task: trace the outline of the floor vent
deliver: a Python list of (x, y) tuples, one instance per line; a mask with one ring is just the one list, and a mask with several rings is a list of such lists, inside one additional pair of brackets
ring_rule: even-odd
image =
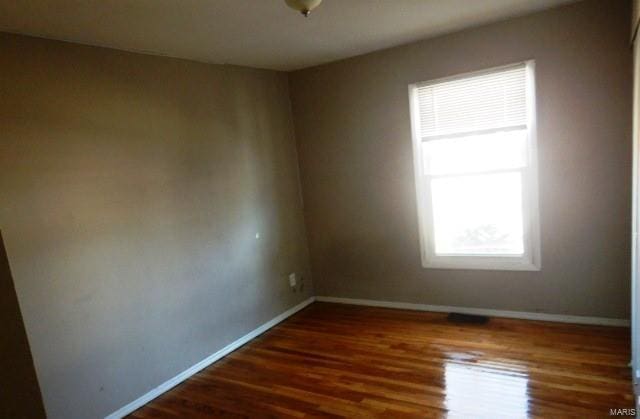
[(485, 324), (489, 322), (489, 316), (467, 314), (457, 313), (450, 313), (447, 317), (448, 321), (453, 323), (468, 324)]

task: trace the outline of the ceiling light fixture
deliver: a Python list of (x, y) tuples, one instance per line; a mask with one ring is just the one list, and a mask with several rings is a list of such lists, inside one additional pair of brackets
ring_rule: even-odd
[(309, 13), (314, 9), (319, 6), (322, 0), (285, 0), (286, 4), (291, 8), (300, 12), (306, 17), (308, 17)]

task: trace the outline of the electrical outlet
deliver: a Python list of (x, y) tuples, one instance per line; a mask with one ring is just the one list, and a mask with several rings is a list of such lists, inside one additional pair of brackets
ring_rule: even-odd
[(289, 281), (290, 287), (294, 288), (297, 284), (297, 278), (295, 273), (291, 273), (289, 276)]

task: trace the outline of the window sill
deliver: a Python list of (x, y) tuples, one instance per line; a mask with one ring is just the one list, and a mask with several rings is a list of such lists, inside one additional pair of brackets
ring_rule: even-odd
[(500, 259), (493, 258), (487, 259), (481, 257), (477, 258), (464, 257), (459, 259), (447, 257), (438, 257), (435, 259), (422, 261), (423, 268), (428, 269), (470, 270), (484, 270), (507, 271), (540, 271), (541, 267), (539, 263), (533, 263), (529, 261), (525, 261), (520, 259), (512, 260), (508, 258)]

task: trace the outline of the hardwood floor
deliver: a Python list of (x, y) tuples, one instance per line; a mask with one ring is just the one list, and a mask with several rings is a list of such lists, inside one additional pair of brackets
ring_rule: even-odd
[(264, 417), (361, 417), (415, 418), (448, 417), (452, 418), (609, 417), (610, 408), (632, 408), (634, 404), (628, 363), (630, 358), (629, 329), (494, 318), (487, 325), (461, 325), (447, 322), (445, 314), (321, 303), (317, 302), (150, 403), (132, 414), (131, 418)]

